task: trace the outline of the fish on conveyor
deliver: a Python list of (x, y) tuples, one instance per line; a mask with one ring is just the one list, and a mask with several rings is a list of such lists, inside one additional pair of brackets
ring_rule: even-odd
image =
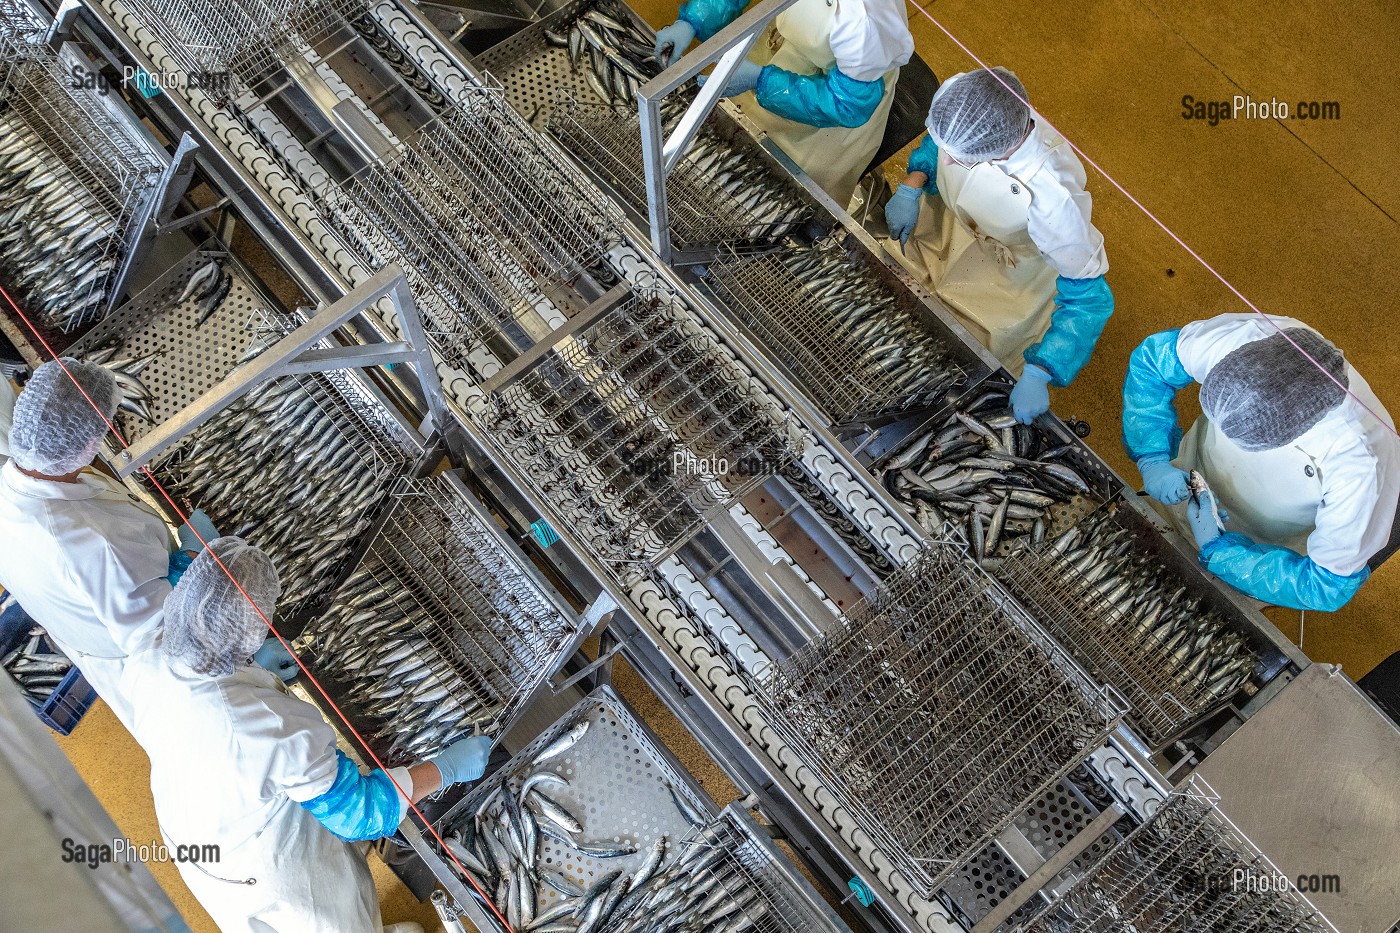
[(662, 70), (654, 58), (652, 38), (634, 24), (630, 13), (616, 0), (600, 0), (582, 11), (557, 31), (545, 30), (546, 43), (565, 49), (571, 66), (575, 71), (586, 62), (585, 82), (601, 101), (614, 107), (622, 105), (635, 109), (637, 89)]
[(156, 422), (151, 406), (155, 396), (139, 376), (151, 363), (162, 355), (163, 351), (159, 351), (139, 357), (117, 357), (119, 344), (114, 343), (106, 346), (89, 350), (84, 355), (85, 361), (99, 364), (112, 373), (116, 380), (121, 396), (118, 405), (119, 410), (129, 412), (151, 424)]
[(44, 703), (72, 668), (72, 662), (61, 652), (49, 645), (42, 628), (34, 627), (28, 633), (24, 640), (0, 659), (0, 665), (13, 679), (25, 696), (37, 703)]

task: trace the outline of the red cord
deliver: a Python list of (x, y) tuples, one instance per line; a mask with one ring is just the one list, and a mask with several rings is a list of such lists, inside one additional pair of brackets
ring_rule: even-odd
[[(349, 731), (365, 749), (376, 766), (384, 771), (400, 794), (407, 800), (409, 809), (416, 814), (444, 852), (473, 886), (506, 930), (514, 933), (512, 927), (474, 877), (453, 853), (441, 836), (398, 783), (320, 683), (315, 678), (257, 605), (253, 601), (215, 552), (208, 550), (208, 544), (194, 527), (190, 526), (191, 530), (225, 574), (300, 668), (303, 676), (310, 681)], [(30, 330), (38, 341), (60, 366), (86, 400), (102, 418), (123, 449), (129, 452), (129, 445), (115, 424), (95, 402), (67, 368), (61, 357), (55, 352), (5, 288), (0, 285), (0, 294)], [(146, 465), (139, 469), (170, 506), (183, 524), (188, 524), (188, 518)]]

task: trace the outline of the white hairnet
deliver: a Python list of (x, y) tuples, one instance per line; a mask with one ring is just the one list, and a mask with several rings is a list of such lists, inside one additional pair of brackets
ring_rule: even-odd
[(19, 467), (52, 476), (70, 473), (90, 464), (108, 430), (107, 420), (115, 415), (120, 395), (115, 376), (99, 365), (63, 357), (62, 365), (57, 361), (46, 362), (37, 368), (16, 401), (10, 435), (11, 456)]
[[(1329, 412), (1338, 407), (1347, 396), (1343, 386), (1349, 385), (1345, 362), (1339, 349), (1315, 331), (1304, 328), (1291, 328), (1231, 350), (1205, 377), (1199, 394), (1203, 411), (1233, 443), (1248, 451), (1272, 450), (1291, 443), (1319, 422)], [(1322, 364), (1325, 374), (1312, 360)]]
[(902, 0), (836, 0), (829, 41), (838, 69), (847, 76), (862, 81), (876, 81), (892, 69), (906, 65), (914, 52), (914, 43), (909, 29), (907, 11)]
[(943, 83), (934, 95), (926, 124), (930, 134), (940, 149), (962, 162), (987, 161), (1004, 157), (1023, 141), (1030, 127), (1031, 109), (1021, 100), (1028, 100), (1025, 88), (1013, 72), (997, 66), (993, 74), (984, 69), (955, 75)]
[[(197, 673), (215, 677), (228, 675), (252, 656), (268, 635), (267, 626), (227, 574), (231, 575), (270, 621), (282, 590), (276, 569), (268, 555), (235, 536), (224, 536), (213, 541), (193, 561), (165, 602), (163, 652), (168, 659), (182, 661)], [(220, 568), (211, 551), (224, 563)]]

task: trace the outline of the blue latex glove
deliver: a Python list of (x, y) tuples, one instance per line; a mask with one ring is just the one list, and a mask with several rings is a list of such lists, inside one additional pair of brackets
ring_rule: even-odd
[(824, 128), (835, 127), (856, 128), (870, 121), (884, 96), (885, 88), (884, 80), (858, 81), (833, 68), (825, 74), (801, 75), (771, 65), (762, 68), (756, 83), (756, 101), (766, 110), (800, 124)]
[(1022, 375), (1009, 395), (1014, 417), (1020, 423), (1026, 425), (1033, 423), (1035, 419), (1049, 410), (1050, 404), (1048, 389), (1052, 376), (1038, 366), (1027, 364)]
[[(740, 64), (725, 86), (722, 93), (722, 97), (732, 97), (755, 89), (758, 84), (760, 73), (763, 69), (759, 65), (745, 61)], [(703, 86), (710, 76), (706, 75), (700, 75), (695, 79), (699, 85)]]
[(917, 225), (921, 206), (922, 190), (901, 183), (894, 195), (885, 205), (885, 219), (892, 239), (897, 240), (903, 247)]
[(1224, 533), (1201, 549), (1200, 560), (1204, 567), (1225, 582), (1250, 596), (1272, 605), (1318, 611), (1337, 611), (1351, 599), (1370, 575), (1370, 569), (1365, 567), (1349, 577), (1328, 571), (1307, 557), (1282, 546), (1259, 544), (1239, 533)]
[(177, 585), (185, 572), (194, 560), (194, 556), (186, 550), (178, 550), (170, 554), (168, 561), (168, 573), (166, 578), (172, 587)]
[(1174, 466), (1161, 457), (1147, 457), (1137, 463), (1143, 478), (1144, 489), (1151, 497), (1166, 505), (1171, 505), (1184, 501), (1189, 494), (1189, 474)]
[(357, 841), (377, 839), (392, 834), (402, 820), (406, 806), (401, 794), (385, 772), (377, 770), (368, 775), (361, 774), (357, 766), (337, 749), (337, 774), (331, 788), (320, 796), (301, 803), (325, 828), (344, 841)]
[(681, 58), (695, 37), (696, 33), (695, 27), (683, 18), (657, 32), (654, 47), (655, 58), (664, 68), (672, 65)]
[(269, 636), (253, 656), (254, 663), (280, 677), (284, 682), (289, 683), (296, 679), (300, 669), (293, 656), (278, 638)]
[(1224, 529), (1217, 520), (1214, 494), (1207, 489), (1191, 499), (1187, 507), (1187, 518), (1198, 549), (1202, 549), (1224, 534)]
[(478, 780), (483, 775), (492, 749), (492, 740), (485, 736), (474, 736), (457, 741), (428, 760), (437, 766), (441, 774), (443, 789), (452, 784)]
[(1194, 382), (1184, 369), (1176, 353), (1176, 346), (1179, 330), (1170, 330), (1149, 336), (1131, 355), (1123, 390), (1123, 443), (1130, 457), (1140, 465), (1146, 460), (1169, 461), (1177, 455), (1182, 433), (1174, 403), (1175, 393)]
[(703, 41), (710, 38), (738, 18), (748, 4), (749, 0), (690, 0), (679, 8), (678, 19), (687, 23), (693, 27), (696, 37)]
[(178, 531), (178, 539), (182, 549), (198, 553), (205, 546), (200, 540), (201, 536), (206, 544), (218, 538), (219, 534), (208, 515), (200, 509), (195, 509), (189, 514), (187, 522)]
[(1027, 349), (1023, 355), (1026, 362), (1039, 366), (1051, 374), (1054, 385), (1061, 387), (1069, 385), (1088, 361), (1097, 342), (1114, 310), (1114, 298), (1104, 276), (1074, 280), (1060, 275), (1056, 280), (1055, 306), (1050, 325), (1040, 341)]
[(911, 154), (908, 165), (908, 173), (922, 172), (929, 178), (923, 189), (924, 193), (932, 196), (938, 193), (937, 185), (938, 151), (937, 145), (930, 135), (925, 134), (920, 144)]

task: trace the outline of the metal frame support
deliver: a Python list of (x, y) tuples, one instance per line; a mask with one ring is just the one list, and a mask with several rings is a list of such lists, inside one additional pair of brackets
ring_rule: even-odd
[[(124, 478), (183, 439), (262, 382), (288, 375), (356, 367), (367, 367), (408, 361), (415, 362), (434, 425), (444, 424), (445, 412), (440, 386), (421, 321), (405, 277), (397, 266), (391, 264), (316, 314), (250, 362), (235, 369), (208, 392), (120, 453), (119, 476)], [(339, 347), (314, 346), (341, 326), (385, 297), (391, 301), (406, 337), (407, 342)]]
[[(667, 265), (673, 261), (666, 189), (666, 178), (689, 147), (700, 127), (721, 98), (724, 88), (769, 22), (797, 0), (763, 0), (697, 48), (642, 86), (637, 92), (651, 239), (655, 252)], [(716, 69), (690, 105), (671, 136), (664, 140), (660, 109), (662, 99), (692, 79), (712, 63), (717, 63)]]
[(144, 261), (154, 239), (169, 222), (193, 179), (199, 145), (188, 132), (181, 137), (169, 162), (165, 167), (157, 184), (155, 194), (148, 198), (141, 215), (132, 226), (123, 255), (122, 263), (108, 293), (107, 303), (109, 311), (121, 301), (131, 277)]

